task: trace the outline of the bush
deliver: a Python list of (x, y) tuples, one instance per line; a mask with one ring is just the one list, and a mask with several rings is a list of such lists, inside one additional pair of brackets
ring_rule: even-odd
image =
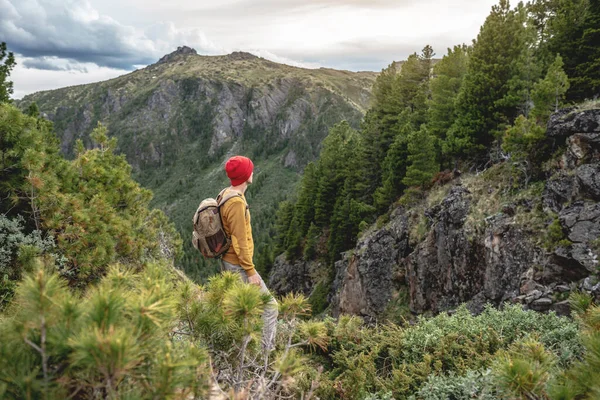
[(186, 340), (172, 340), (170, 333), (177, 324), (173, 282), (164, 264), (149, 264), (144, 272), (137, 274), (120, 265), (110, 267), (106, 277), (83, 297), (73, 295), (59, 276), (42, 268), (26, 276), (18, 288), (15, 300), (9, 311), (9, 318), (0, 319), (0, 332), (2, 339), (0, 346), (0, 397), (9, 399), (32, 398), (49, 399), (73, 397), (82, 398), (184, 398), (190, 395), (197, 396), (205, 393), (208, 382), (208, 360), (206, 351)]
[(367, 327), (356, 317), (341, 316), (338, 322), (326, 321), (329, 331), (330, 341), (327, 352), (310, 356), (327, 368), (317, 393), (322, 398), (341, 397), (351, 399), (361, 399), (370, 394), (392, 392), (395, 399), (405, 398), (416, 393), (426, 393), (425, 387), (439, 386), (437, 393), (442, 397), (446, 391), (460, 393), (470, 390), (479, 391), (482, 396), (492, 398), (491, 379), (486, 373), (472, 371), (485, 371), (493, 365), (498, 351), (507, 349), (512, 345), (534, 335), (557, 360), (558, 365), (568, 366), (582, 354), (582, 347), (578, 334), (578, 324), (550, 313), (546, 315), (524, 310), (519, 306), (507, 306), (501, 311), (488, 306), (481, 315), (472, 316), (465, 307), (460, 307), (454, 315), (442, 314), (432, 318), (420, 317), (414, 325), (403, 328), (393, 324), (376, 327)]
[(489, 400), (494, 400), (498, 398), (495, 391), (492, 376), (489, 370), (482, 370), (476, 371), (470, 370), (463, 376), (453, 374), (437, 376), (432, 374), (422, 387), (413, 398), (425, 400), (445, 400), (449, 399), (464, 400), (470, 399)]
[(21, 279), (22, 273), (32, 271), (35, 265), (36, 257), (45, 253), (49, 256), (61, 261), (63, 260), (58, 255), (47, 253), (56, 247), (53, 238), (50, 236), (43, 237), (42, 232), (37, 230), (27, 234), (24, 233), (24, 220), (20, 215), (13, 219), (9, 219), (4, 215), (0, 215), (0, 310), (4, 308), (9, 302), (13, 295), (16, 286), (16, 282)]

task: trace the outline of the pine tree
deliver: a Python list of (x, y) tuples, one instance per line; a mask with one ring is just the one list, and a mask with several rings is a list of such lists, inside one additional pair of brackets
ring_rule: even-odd
[(554, 61), (549, 67), (545, 78), (537, 82), (534, 87), (532, 94), (533, 101), (535, 106), (532, 112), (532, 116), (538, 118), (540, 122), (545, 123), (552, 112), (556, 112), (562, 106), (566, 93), (569, 88), (569, 81), (567, 76), (563, 69), (563, 61), (561, 56), (557, 55)]
[(576, 74), (572, 83), (574, 87), (572, 92), (574, 96), (581, 99), (585, 98), (592, 99), (600, 96), (600, 46), (597, 44), (600, 43), (600, 3), (596, 0), (590, 0), (587, 14), (583, 26), (583, 33), (580, 42), (580, 50), (581, 60), (576, 69)]
[(436, 161), (435, 142), (435, 138), (429, 134), (426, 127), (422, 126), (420, 130), (412, 133), (409, 137), (407, 146), (408, 150), (408, 159), (409, 165), (407, 169), (406, 174), (402, 181), (405, 186), (419, 186), (423, 188), (426, 184), (430, 183), (435, 173), (439, 171), (439, 167)]
[(169, 268), (166, 264), (148, 264), (142, 273), (137, 274), (121, 266), (113, 266), (103, 280), (82, 297), (73, 294), (58, 275), (42, 268), (28, 275), (19, 286), (11, 318), (0, 318), (2, 337), (0, 344), (0, 398), (30, 398), (49, 399), (77, 397), (82, 398), (172, 398), (205, 396), (208, 382), (209, 361), (207, 353), (185, 339), (171, 340), (172, 329), (179, 324), (174, 277), (168, 274)]
[(90, 135), (97, 141), (97, 149), (81, 152), (76, 159), (70, 162), (63, 159), (58, 153), (57, 138), (50, 132), (51, 125), (45, 121), (26, 116), (9, 105), (0, 105), (0, 129), (7, 134), (1, 135), (9, 151), (2, 154), (8, 173), (0, 188), (4, 197), (13, 198), (13, 209), (29, 216), (28, 221), (32, 228), (52, 231), (56, 240), (58, 248), (68, 261), (63, 273), (71, 279), (71, 283), (83, 286), (101, 277), (109, 264), (117, 260), (139, 263), (144, 257), (173, 258), (181, 249), (181, 240), (162, 212), (150, 210), (148, 206), (152, 195), (150, 191), (143, 189), (131, 178), (131, 168), (123, 157), (113, 153), (117, 141), (108, 138), (106, 129), (101, 126)]
[(547, 52), (552, 56), (559, 53), (563, 59), (565, 72), (569, 77), (570, 87), (566, 97), (568, 101), (580, 101), (596, 97), (600, 92), (600, 73), (598, 68), (600, 61), (600, 51), (597, 44), (599, 40), (600, 30), (600, 6), (596, 0), (558, 0), (545, 3), (546, 11), (550, 16), (548, 23), (548, 31)]
[(288, 245), (288, 237), (287, 237), (294, 214), (294, 205), (288, 201), (284, 201), (279, 204), (278, 209), (276, 213), (276, 223), (275, 227), (276, 233), (275, 243), (276, 249), (277, 254), (283, 253), (286, 249)]
[(16, 63), (13, 52), (7, 52), (7, 45), (5, 42), (1, 42), (0, 45), (0, 103), (10, 102), (10, 97), (13, 93), (13, 82), (9, 81), (8, 79), (13, 68), (15, 67)]
[(508, 0), (501, 0), (499, 4), (492, 7), (492, 11), (483, 25), (470, 53), (468, 70), (464, 83), (457, 100), (458, 117), (449, 132), (444, 147), (444, 153), (456, 157), (481, 155), (492, 143), (495, 134), (502, 131), (516, 116), (517, 110), (514, 103), (503, 101), (510, 91), (509, 81), (515, 74), (515, 62), (523, 52), (523, 38), (525, 29), (522, 18), (522, 12), (511, 10)]
[(539, 157), (538, 151), (539, 143), (545, 138), (545, 129), (536, 122), (535, 119), (520, 115), (515, 121), (514, 125), (508, 128), (505, 132), (503, 138), (502, 148), (510, 157), (510, 164), (513, 171), (513, 177), (518, 182), (512, 186), (522, 183), (526, 187), (534, 174), (542, 163)]
[(294, 229), (299, 230), (301, 237), (305, 236), (314, 218), (315, 211), (314, 206), (316, 199), (319, 177), (314, 163), (309, 163), (304, 170), (295, 211), (299, 225), (296, 225)]
[(504, 134), (502, 147), (506, 152), (510, 153), (516, 158), (522, 159), (527, 157), (533, 151), (533, 147), (545, 137), (545, 129), (533, 120), (521, 115), (516, 120), (513, 126), (509, 127)]
[(504, 108), (508, 121), (512, 121), (518, 115), (523, 115), (528, 118), (533, 106), (532, 93), (535, 82), (541, 77), (543, 68), (542, 61), (538, 59), (537, 32), (534, 24), (530, 23), (531, 19), (528, 14), (528, 9), (521, 2), (514, 11), (517, 24), (522, 28), (519, 35), (513, 39), (517, 42), (512, 45), (519, 50), (514, 59), (510, 61), (511, 65), (512, 75), (507, 83), (508, 90), (502, 99), (496, 102), (496, 105)]
[(321, 228), (329, 224), (337, 196), (337, 195), (344, 185), (346, 168), (349, 163), (355, 161), (348, 157), (348, 152), (347, 143), (351, 140), (356, 139), (357, 134), (345, 120), (332, 128), (324, 142), (317, 168), (319, 177), (317, 193), (315, 203), (315, 224)]
[(467, 71), (468, 55), (468, 49), (466, 45), (461, 45), (448, 50), (448, 53), (434, 66), (433, 75), (430, 85), (431, 95), (431, 99), (428, 103), (428, 124), (431, 134), (443, 140), (448, 130), (456, 117), (455, 101), (461, 87)]
[(385, 142), (385, 157), (381, 159), (381, 186), (377, 188), (373, 196), (374, 204), (378, 212), (384, 212), (394, 200), (398, 198), (404, 189), (402, 182), (406, 171), (407, 143), (409, 134), (413, 131), (419, 129), (420, 125), (427, 121), (427, 103), (430, 95), (429, 90), (433, 52), (432, 46), (426, 46), (420, 55), (412, 54), (404, 64), (393, 85), (392, 91), (394, 95), (391, 109), (396, 113), (391, 124), (385, 126), (382, 122), (381, 127), (386, 131), (389, 138), (393, 138), (392, 142)]
[(321, 233), (320, 229), (312, 222), (306, 236), (306, 242), (304, 250), (303, 255), (304, 260), (312, 260), (317, 254), (317, 243)]
[(445, 140), (448, 131), (456, 119), (457, 115), (456, 106), (456, 99), (461, 88), (467, 71), (468, 57), (468, 49), (466, 45), (456, 46), (452, 49), (448, 49), (448, 54), (443, 57), (442, 60), (435, 65), (433, 71), (433, 77), (430, 82), (431, 98), (428, 103), (428, 118), (427, 127), (432, 136), (438, 139), (437, 142), (438, 146), (437, 151), (438, 156), (441, 162), (441, 145)]
[[(26, 116), (13, 106), (6, 104), (0, 104), (0, 168), (2, 172), (2, 178), (0, 182), (0, 196), (3, 200), (0, 204), (0, 212), (13, 216), (19, 214), (32, 216), (26, 220), (26, 226), (35, 228), (35, 209), (39, 204), (35, 194), (36, 186), (46, 185), (48, 189), (54, 184), (56, 171), (65, 171), (65, 162), (59, 154), (58, 140), (52, 131), (52, 124), (46, 121)], [(47, 178), (47, 182), (40, 180), (42, 174)], [(35, 167), (38, 171), (32, 171), (27, 167)]]
[(384, 212), (400, 195), (404, 189), (402, 182), (406, 172), (408, 151), (407, 146), (407, 139), (411, 131), (411, 126), (408, 122), (404, 127), (403, 131), (398, 135), (389, 150), (383, 162), (382, 186), (378, 188), (374, 194), (374, 205), (379, 213)]

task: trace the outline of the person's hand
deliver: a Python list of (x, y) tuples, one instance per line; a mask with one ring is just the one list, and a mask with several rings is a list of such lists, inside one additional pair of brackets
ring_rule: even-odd
[(261, 286), (261, 279), (259, 274), (255, 274), (253, 275), (248, 277), (248, 283), (259, 286)]

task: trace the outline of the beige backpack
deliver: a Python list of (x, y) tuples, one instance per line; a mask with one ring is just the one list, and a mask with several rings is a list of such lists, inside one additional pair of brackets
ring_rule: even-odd
[(193, 233), (192, 242), (195, 248), (199, 250), (205, 258), (218, 258), (227, 252), (231, 245), (231, 239), (224, 230), (220, 213), (220, 207), (229, 200), (240, 195), (239, 193), (231, 193), (224, 197), (223, 196), (225, 189), (218, 194), (216, 201), (214, 198), (208, 198), (202, 201), (194, 215), (193, 220)]

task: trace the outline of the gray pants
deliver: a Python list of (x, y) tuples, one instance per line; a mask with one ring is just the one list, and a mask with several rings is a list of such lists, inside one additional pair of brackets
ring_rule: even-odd
[[(276, 327), (278, 315), (278, 303), (272, 295), (271, 299), (265, 308), (262, 316), (263, 318), (262, 347), (265, 350), (273, 350), (275, 346)], [(248, 282), (248, 277), (244, 269), (238, 265), (231, 264), (225, 261), (222, 261), (222, 269), (225, 271), (229, 271), (238, 273), (245, 284)], [(260, 288), (262, 293), (269, 294), (271, 293), (269, 291), (261, 276), (260, 281)]]

